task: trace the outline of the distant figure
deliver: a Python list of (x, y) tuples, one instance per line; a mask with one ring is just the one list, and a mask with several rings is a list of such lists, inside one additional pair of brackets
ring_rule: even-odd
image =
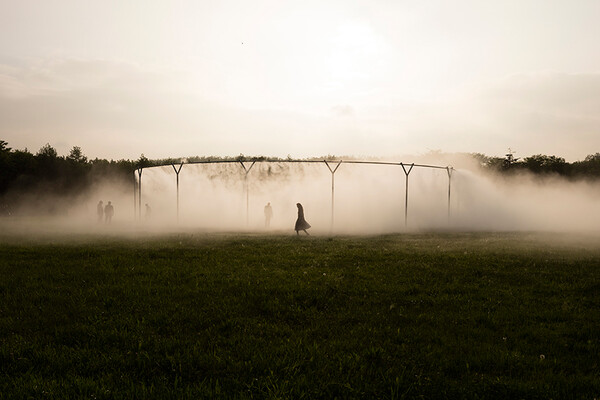
[(269, 201), (265, 207), (264, 206), (265, 223), (265, 227), (267, 227), (267, 229), (270, 225), (270, 221), (272, 217), (273, 213), (272, 208), (270, 204), (270, 202)]
[(110, 201), (107, 202), (109, 203), (105, 206), (104, 210), (105, 218), (105, 223), (109, 224), (110, 222), (111, 224), (112, 217), (114, 214), (114, 208)]
[(146, 202), (145, 207), (145, 216), (146, 220), (149, 220), (151, 216), (151, 208)]
[(306, 230), (310, 228), (312, 226), (305, 220), (304, 215), (303, 206), (299, 203), (297, 203), (298, 213), (298, 217), (295, 224), (295, 230), (298, 236), (300, 230), (304, 231), (308, 236), (309, 234)]
[(104, 208), (103, 201), (99, 201), (98, 205), (97, 206), (97, 211), (98, 223), (100, 223), (103, 221), (104, 213)]

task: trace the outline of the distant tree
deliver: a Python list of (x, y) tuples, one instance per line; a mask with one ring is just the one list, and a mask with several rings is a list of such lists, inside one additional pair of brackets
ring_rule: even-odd
[(2, 140), (0, 140), (0, 152), (10, 152), (12, 149), (7, 146), (9, 144), (6, 141)]
[(493, 157), (487, 156), (482, 153), (471, 153), (470, 156), (477, 160), (480, 166), (486, 169), (494, 171), (499, 171), (503, 168), (504, 162), (504, 158), (498, 157)]
[(584, 162), (594, 163), (596, 162), (600, 163), (600, 153), (594, 153), (596, 154), (589, 155), (585, 157)]
[(85, 164), (87, 161), (87, 157), (83, 155), (83, 153), (80, 147), (76, 146), (74, 146), (67, 157), (67, 160), (72, 161), (70, 162), (81, 164)]
[(0, 193), (3, 193), (12, 179), (14, 174), (13, 167), (11, 149), (7, 145), (9, 144), (5, 141), (0, 139)]
[(148, 158), (142, 153), (140, 157), (136, 162), (136, 168), (143, 168), (147, 167), (152, 166), (152, 164)]
[(571, 174), (574, 176), (592, 177), (599, 178), (600, 176), (600, 153), (597, 153), (586, 156), (583, 161), (574, 162), (571, 166)]
[[(58, 156), (57, 150), (48, 143), (39, 150), (35, 156), (36, 162), (36, 170), (33, 175), (46, 182), (55, 181), (60, 175), (59, 170), (60, 166), (59, 164), (61, 160)], [(56, 185), (52, 185), (52, 190), (58, 190), (63, 189)]]
[(41, 148), (40, 149), (36, 155), (37, 156), (47, 158), (58, 158), (58, 154), (55, 148), (53, 147), (48, 143)]
[(565, 170), (566, 163), (564, 158), (560, 157), (543, 155), (539, 154), (524, 158), (524, 166), (532, 172), (539, 173), (554, 173), (563, 174)]
[(20, 188), (28, 188), (33, 186), (35, 182), (35, 178), (38, 171), (36, 157), (27, 150), (15, 150), (17, 151), (3, 152), (2, 154), (5, 161), (0, 172), (0, 176), (2, 177), (0, 187), (0, 194), (3, 194), (7, 192), (9, 188), (16, 186)]
[(13, 163), (18, 170), (22, 173), (27, 174), (34, 174), (36, 170), (36, 161), (35, 156), (26, 149), (24, 150), (17, 150), (12, 153), (12, 159)]

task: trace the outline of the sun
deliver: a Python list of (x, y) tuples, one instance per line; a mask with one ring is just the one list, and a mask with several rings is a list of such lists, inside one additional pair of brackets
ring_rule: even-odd
[(345, 22), (336, 27), (327, 42), (328, 49), (325, 63), (330, 82), (334, 86), (350, 88), (358, 88), (372, 83), (380, 78), (384, 71), (385, 67), (387, 49), (384, 39), (377, 35), (369, 25), (358, 22)]

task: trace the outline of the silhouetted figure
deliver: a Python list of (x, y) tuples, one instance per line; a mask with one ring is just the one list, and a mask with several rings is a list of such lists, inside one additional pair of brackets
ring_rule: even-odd
[(100, 223), (103, 221), (104, 213), (104, 208), (103, 201), (99, 201), (98, 205), (97, 206), (97, 211), (98, 223)]
[(146, 202), (145, 207), (145, 216), (146, 220), (149, 220), (151, 216), (151, 207)]
[(104, 209), (105, 221), (106, 224), (111, 223), (112, 218), (114, 214), (114, 208), (110, 201), (108, 201), (108, 202)]
[(270, 225), (270, 221), (272, 217), (273, 213), (272, 208), (270, 204), (270, 202), (269, 201), (265, 207), (264, 206), (265, 223), (265, 227), (267, 227), (267, 229)]
[(295, 224), (295, 230), (298, 236), (300, 230), (304, 231), (308, 236), (310, 234), (305, 230), (310, 228), (312, 226), (305, 220), (304, 215), (303, 206), (299, 203), (297, 203), (298, 213), (298, 217)]

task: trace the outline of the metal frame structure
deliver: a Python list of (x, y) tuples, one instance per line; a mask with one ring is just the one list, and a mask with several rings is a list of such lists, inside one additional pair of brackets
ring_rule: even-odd
[[(450, 166), (441, 166), (433, 165), (397, 162), (371, 161), (347, 160), (254, 160), (244, 161), (238, 160), (219, 161), (201, 161), (189, 162), (169, 163), (138, 168), (133, 171), (134, 195), (134, 219), (141, 220), (142, 200), (142, 174), (144, 168), (153, 168), (171, 165), (176, 174), (177, 194), (177, 222), (179, 222), (179, 213), (180, 209), (179, 202), (179, 175), (184, 164), (218, 164), (222, 163), (233, 164), (240, 164), (244, 172), (244, 189), (246, 196), (246, 222), (248, 225), (249, 211), (249, 201), (248, 176), (256, 162), (273, 163), (325, 163), (331, 174), (331, 229), (333, 229), (334, 221), (335, 181), (335, 174), (342, 163), (351, 164), (392, 165), (401, 166), (405, 176), (405, 187), (404, 218), (405, 226), (408, 225), (409, 176), (414, 167), (446, 170), (448, 178), (448, 219), (450, 219), (451, 211), (451, 181), (454, 168)], [(245, 163), (251, 163), (248, 167)], [(136, 181), (136, 171), (138, 176)]]

